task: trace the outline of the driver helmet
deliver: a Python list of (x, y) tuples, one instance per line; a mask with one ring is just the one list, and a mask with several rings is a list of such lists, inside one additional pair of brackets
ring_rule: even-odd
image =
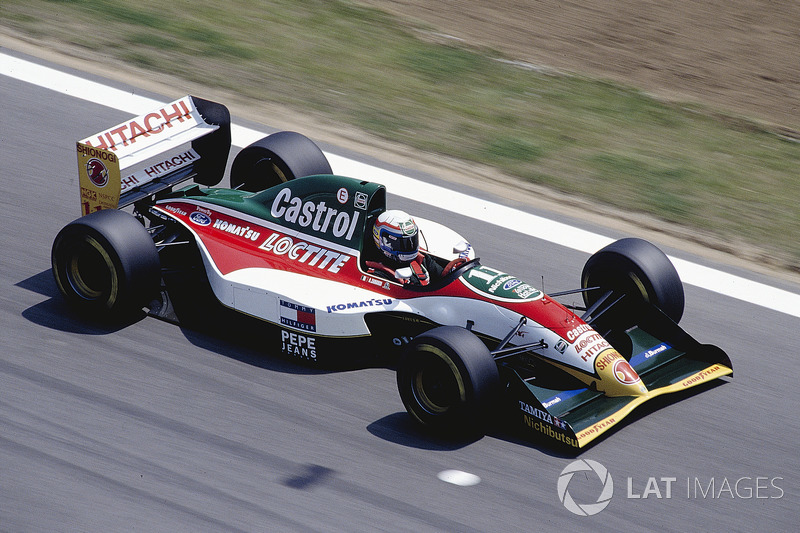
[(416, 258), (419, 252), (419, 232), (416, 224), (410, 215), (400, 210), (387, 210), (380, 215), (373, 226), (373, 235), (376, 246), (389, 258), (397, 263), (408, 264)]

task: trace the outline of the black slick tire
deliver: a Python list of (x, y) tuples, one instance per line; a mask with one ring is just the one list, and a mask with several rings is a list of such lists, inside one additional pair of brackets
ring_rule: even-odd
[(51, 252), (52, 271), (58, 288), (69, 304), (83, 312), (101, 318), (119, 318), (139, 311), (157, 295), (160, 283), (160, 263), (157, 249), (149, 233), (136, 218), (125, 212), (114, 210), (103, 210), (82, 217), (65, 226), (55, 238)]
[(597, 290), (584, 292), (584, 300), (587, 306), (591, 306), (604, 292), (611, 290), (618, 294), (624, 294), (632, 305), (643, 301), (654, 305), (675, 322), (679, 322), (683, 314), (685, 301), (683, 286), (675, 267), (669, 259), (659, 248), (647, 241), (635, 238), (625, 238), (617, 241), (603, 248), (591, 256), (584, 266), (581, 278), (581, 288), (601, 287)]
[(472, 436), (481, 434), (485, 431), (487, 416), (495, 406), (500, 390), (500, 380), (497, 365), (488, 349), (478, 337), (464, 328), (449, 326), (441, 326), (428, 331), (414, 338), (403, 352), (397, 371), (397, 381), (399, 393), (408, 412), (417, 422), (438, 433), (453, 436)]
[(315, 175), (332, 173), (330, 165), (324, 154), (313, 141), (301, 134), (289, 131), (281, 131), (263, 138), (242, 149), (235, 157), (231, 167), (230, 184), (232, 188), (252, 192), (258, 192), (292, 179)]

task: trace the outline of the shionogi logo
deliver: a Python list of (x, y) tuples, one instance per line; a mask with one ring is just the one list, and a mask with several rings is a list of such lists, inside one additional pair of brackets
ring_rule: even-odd
[(93, 184), (99, 187), (104, 187), (108, 182), (109, 178), (107, 169), (104, 163), (100, 159), (92, 158), (86, 163), (86, 169), (87, 175)]
[(637, 382), (641, 379), (626, 360), (623, 359), (619, 359), (614, 362), (613, 369), (614, 376), (621, 384), (633, 384)]

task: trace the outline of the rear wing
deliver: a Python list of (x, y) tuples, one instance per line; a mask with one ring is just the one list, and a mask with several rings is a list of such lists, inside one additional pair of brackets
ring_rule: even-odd
[(224, 105), (191, 96), (186, 96), (148, 113), (139, 116), (77, 142), (77, 158), (82, 210), (84, 215), (103, 209), (118, 209), (134, 203), (190, 179), (203, 185), (212, 186), (220, 182), (224, 174), (231, 145), (230, 114)]

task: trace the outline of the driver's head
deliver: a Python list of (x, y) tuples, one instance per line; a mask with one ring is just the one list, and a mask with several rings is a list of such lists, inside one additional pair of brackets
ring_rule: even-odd
[(403, 211), (399, 210), (387, 210), (380, 215), (373, 226), (373, 233), (375, 244), (385, 255), (396, 263), (407, 264), (414, 260), (417, 256), (419, 251), (419, 235), (418, 228), (412, 217)]

